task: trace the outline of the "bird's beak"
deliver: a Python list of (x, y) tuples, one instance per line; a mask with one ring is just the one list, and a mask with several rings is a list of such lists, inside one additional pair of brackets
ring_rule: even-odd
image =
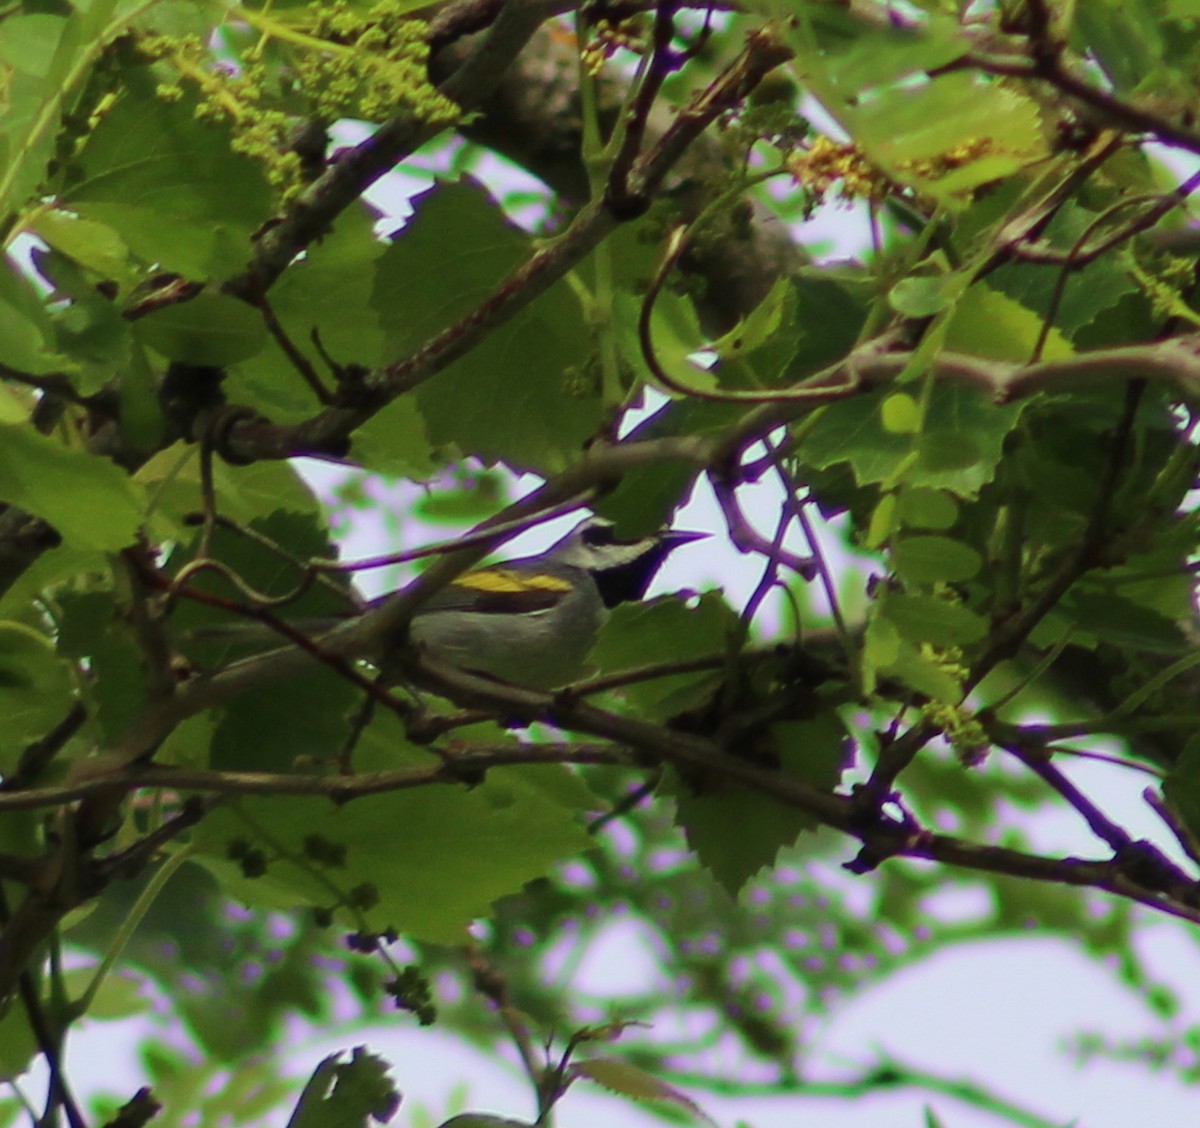
[(690, 543), (708, 538), (711, 534), (705, 532), (669, 529), (661, 535), (661, 544), (672, 549)]

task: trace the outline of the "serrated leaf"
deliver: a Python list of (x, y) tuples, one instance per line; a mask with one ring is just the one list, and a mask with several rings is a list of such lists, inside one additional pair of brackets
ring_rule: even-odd
[(822, 409), (819, 425), (808, 428), (796, 445), (797, 457), (821, 470), (848, 461), (860, 486), (888, 482), (890, 486), (923, 487), (946, 490), (962, 498), (971, 498), (990, 480), (1002, 456), (1004, 440), (1020, 415), (1021, 405), (997, 405), (979, 390), (961, 385), (939, 384), (932, 391), (919, 436), (901, 435), (888, 431), (882, 423), (881, 406), (885, 393), (847, 398)]
[(1037, 102), (1012, 89), (1003, 87), (968, 71), (941, 74), (935, 80), (889, 91), (889, 96), (850, 110), (851, 130), (870, 157), (896, 178), (952, 207), (961, 207), (975, 187), (1007, 175), (1047, 155)]
[[(315, 834), (345, 849), (345, 867), (336, 871), (337, 887), (346, 890), (366, 883), (374, 887), (380, 900), (365, 914), (375, 930), (390, 929), (435, 943), (461, 943), (468, 924), (500, 897), (545, 874), (557, 862), (586, 850), (590, 840), (577, 818), (577, 806), (562, 801), (558, 769), (520, 768), (491, 771), (484, 783), (472, 788), (427, 788), (359, 799), (334, 809), (326, 800), (244, 799), (236, 809), (222, 808), (200, 826), (196, 841), (199, 856), (235, 899), (269, 908), (285, 909), (330, 903), (329, 878), (302, 860), (304, 839)], [(249, 880), (229, 857), (230, 841), (261, 840), (270, 860), (265, 875)], [(414, 762), (394, 756), (389, 767)], [(568, 794), (574, 800), (580, 788), (577, 783)], [(363, 757), (356, 755), (355, 768), (363, 767)], [(365, 766), (384, 766), (376, 759)]]
[(288, 1123), (288, 1128), (364, 1128), (369, 1122), (387, 1123), (394, 1117), (402, 1098), (388, 1074), (390, 1064), (376, 1055), (369, 1053), (363, 1045), (352, 1049), (350, 1062), (342, 1062), (342, 1051), (329, 1055), (314, 1070)]
[(709, 1124), (716, 1124), (702, 1109), (683, 1092), (630, 1063), (610, 1058), (592, 1058), (572, 1061), (571, 1073), (592, 1081), (616, 1094), (638, 1102), (652, 1102), (669, 1104), (684, 1110), (693, 1117)]
[[(1137, 292), (1138, 287), (1131, 274), (1132, 251), (1115, 251), (1098, 257), (1080, 268), (1070, 271), (1064, 283), (1060, 273), (1037, 266), (1008, 264), (989, 275), (989, 284), (1041, 317), (1049, 314), (1053, 303), (1054, 326), (1073, 341), (1080, 329), (1094, 322), (1106, 322), (1114, 309), (1123, 299)], [(1083, 237), (1097, 238), (1098, 232), (1092, 227), (1097, 214), (1078, 206), (1064, 208), (1043, 239), (1065, 256)]]
[[(459, 360), (420, 386), (416, 395), (432, 442), (520, 469), (548, 474), (569, 465), (601, 422), (605, 403), (590, 379), (591, 343), (579, 302), (564, 283), (546, 292)], [(532, 250), (529, 238), (510, 225), (497, 205), (475, 185), (441, 184), (413, 199), (414, 215), (379, 260), (372, 300), (386, 335), (388, 355), (398, 360), (476, 308)]]
[[(975, 355), (1026, 363), (1031, 357), (1042, 329), (1042, 318), (1006, 295), (981, 283), (975, 283), (957, 302), (946, 333), (945, 348)], [(1073, 354), (1072, 346), (1058, 329), (1051, 328), (1040, 356), (1045, 360), (1060, 359)]]
[[(671, 775), (661, 789), (675, 798), (679, 820), (688, 842), (700, 861), (729, 893), (735, 897), (760, 870), (773, 865), (780, 851), (794, 844), (801, 833), (818, 825), (811, 816), (772, 799), (768, 794), (723, 780), (682, 779)], [(821, 713), (812, 720), (778, 723), (767, 732), (745, 739), (743, 752), (777, 762), (781, 775), (827, 790), (834, 788), (846, 765), (845, 730), (834, 713)]]

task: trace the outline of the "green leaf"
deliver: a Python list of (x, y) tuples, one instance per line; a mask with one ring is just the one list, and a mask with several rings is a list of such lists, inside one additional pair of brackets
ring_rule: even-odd
[[(87, 1018), (100, 1021), (121, 1019), (144, 1013), (154, 1005), (146, 990), (146, 983), (135, 976), (117, 971), (111, 971), (104, 979), (87, 1010)], [(93, 982), (97, 970), (96, 966), (70, 968), (62, 976), (67, 998), (79, 999)]]
[[(223, 515), (244, 524), (268, 517), (278, 511), (305, 514), (315, 518), (322, 513), (321, 506), (308, 484), (293, 465), (278, 461), (264, 461), (243, 467), (231, 467), (219, 459), (214, 461), (213, 476)], [(169, 527), (162, 535), (175, 540), (190, 540), (194, 534), (182, 528), (183, 517), (200, 512), (202, 503), (198, 453), (195, 446), (179, 442), (159, 452), (142, 465), (133, 478), (151, 501), (151, 514)]]
[[(589, 384), (591, 344), (579, 303), (565, 284), (558, 284), (491, 333), (474, 350), (420, 386), (416, 395), (432, 442), (546, 475), (568, 466), (601, 423), (604, 405), (598, 389)], [(508, 224), (498, 206), (475, 185), (441, 184), (413, 199), (415, 214), (381, 257), (371, 300), (386, 334), (388, 355), (401, 359), (475, 309), (533, 249), (527, 237)]]
[(8, 774), (15, 766), (26, 744), (45, 735), (66, 716), (73, 703), (72, 686), (67, 667), (55, 654), (52, 644), (41, 634), (32, 628), (16, 622), (0, 621), (0, 716), (4, 716), (4, 724), (0, 728), (0, 770)]
[(133, 326), (138, 339), (168, 359), (200, 366), (225, 367), (254, 356), (264, 347), (267, 334), (261, 315), (246, 303), (214, 291), (203, 291), (188, 301), (171, 305), (138, 319)]
[[(1064, 283), (1060, 272), (1033, 265), (1007, 264), (989, 275), (989, 284), (1040, 316), (1048, 315), (1054, 300), (1054, 327), (1073, 340), (1081, 328), (1093, 322), (1106, 321), (1120, 301), (1137, 293), (1126, 252), (1115, 252), (1096, 258), (1081, 268), (1070, 271)], [(1097, 217), (1095, 212), (1076, 206), (1064, 207), (1042, 239), (1065, 256), (1085, 235), (1091, 242), (1110, 229), (1104, 226), (1088, 231)]]
[(793, 278), (796, 344), (794, 354), (779, 382), (790, 383), (817, 372), (844, 357), (856, 344), (866, 318), (868, 297), (863, 285), (865, 278), (855, 273), (845, 277), (833, 271), (802, 268)]
[(962, 498), (973, 498), (990, 479), (1003, 454), (1003, 442), (1019, 417), (1021, 405), (997, 406), (990, 397), (972, 387), (940, 383), (932, 389), (920, 435), (897, 434), (885, 428), (882, 418), (882, 401), (888, 393), (849, 397), (821, 409), (819, 425), (809, 426), (795, 446), (801, 461), (823, 469), (844, 461), (850, 464), (859, 485), (879, 483), (946, 490)]
[[(770, 795), (722, 779), (682, 778), (671, 772), (661, 789), (675, 798), (679, 822), (699, 860), (729, 894), (736, 896), (761, 869), (772, 866), (782, 849), (792, 846), (803, 831), (815, 829), (817, 822), (802, 811), (774, 800)], [(777, 761), (781, 775), (828, 791), (836, 785), (846, 765), (845, 730), (836, 715), (824, 711), (811, 720), (783, 722), (741, 741), (741, 753), (768, 762)]]
[[(237, 696), (227, 707), (212, 751), (220, 767), (246, 766), (247, 760), (263, 770), (290, 770), (298, 756), (331, 757), (346, 734), (347, 714), (358, 691), (330, 667), (315, 660), (298, 677), (297, 683), (284, 682), (270, 694)], [(218, 527), (211, 541), (211, 551), (244, 585), (273, 599), (292, 595), (280, 616), (303, 624), (306, 620), (336, 621), (352, 607), (344, 577), (331, 577), (332, 582), (301, 587), (307, 560), (330, 561), (337, 556), (320, 513), (275, 509), (266, 517), (255, 517), (246, 523), (249, 536)], [(230, 613), (188, 597), (188, 591), (241, 600), (243, 596), (223, 574), (204, 572), (194, 576), (175, 603), (172, 622), (178, 643), (192, 661), (203, 668), (228, 659), (232, 648), (229, 639), (204, 639), (201, 628), (229, 625)], [(200, 536), (193, 530), (189, 542), (173, 555), (169, 564), (174, 572), (195, 557)], [(282, 643), (267, 632), (266, 639), (249, 639), (253, 650), (263, 650)], [(227, 743), (226, 727), (237, 733), (234, 744)], [(286, 552), (275, 551), (270, 545), (285, 546)], [(222, 757), (227, 750), (233, 758), (228, 762)], [(267, 475), (267, 481), (288, 475)], [(284, 499), (276, 495), (273, 506)]]
[(141, 492), (123, 471), (107, 459), (70, 449), (24, 426), (0, 425), (0, 499), (46, 519), (70, 546), (111, 552), (132, 544), (139, 526), (143, 507)]
[(868, 549), (879, 549), (889, 540), (896, 527), (896, 518), (898, 507), (897, 495), (893, 492), (887, 492), (880, 498), (879, 502), (872, 512), (865, 536), (865, 544)]
[(78, 215), (109, 227), (143, 262), (199, 281), (222, 278), (237, 271), (250, 253), (252, 236), (271, 213), (271, 193), (256, 161), (232, 151), (228, 127), (198, 118), (196, 97), (190, 93), (173, 102), (157, 97), (151, 68), (130, 68), (123, 72), (124, 89), (116, 105), (103, 116), (77, 156), (63, 200)]
[(56, 298), (61, 305), (54, 312), (53, 321), (60, 349), (76, 362), (78, 374), (74, 382), (80, 394), (95, 394), (123, 372), (130, 359), (130, 328), (115, 302), (96, 286), (95, 277), (75, 262), (55, 250), (34, 251), (34, 260), (39, 272), (54, 284)]
[(969, 580), (978, 574), (982, 566), (982, 558), (974, 548), (950, 538), (932, 535), (911, 535), (896, 541), (892, 548), (892, 564), (897, 574), (913, 584), (931, 584), (941, 581), (953, 583)]
[(141, 347), (131, 347), (129, 360), (118, 378), (118, 388), (122, 437), (130, 450), (145, 455), (157, 450), (164, 434), (165, 424), (160, 401), (157, 375)]
[(868, 622), (864, 655), (864, 681), (873, 686), (877, 675), (893, 678), (936, 700), (956, 705), (963, 697), (961, 682), (919, 647), (904, 637), (893, 621), (876, 612)]
[(1059, 606), (1079, 627), (1093, 636), (1115, 646), (1163, 654), (1181, 654), (1189, 648), (1189, 642), (1176, 621), (1112, 592), (1090, 592), (1085, 589), (1070, 592)]
[[(784, 0), (770, 0), (757, 6), (771, 13), (797, 53), (796, 69), (805, 85), (819, 85), (822, 97), (835, 94), (839, 111), (843, 101), (854, 102), (869, 90), (872, 97), (887, 97), (893, 84), (910, 85), (913, 78), (953, 61), (968, 49), (955, 18), (926, 6), (921, 21), (902, 24), (858, 19), (838, 7), (824, 6), (803, 13), (803, 23), (798, 22), (793, 7)], [(812, 68), (821, 67), (821, 83), (813, 83)]]
[[(626, 474), (615, 488), (597, 501), (594, 508), (597, 513), (612, 520), (630, 536), (650, 535), (669, 524), (671, 516), (687, 499), (697, 476), (696, 468), (679, 462), (663, 462), (636, 468)], [(670, 401), (632, 430), (627, 437), (632, 442), (687, 435), (715, 437), (737, 417), (736, 405), (690, 399)]]
[(712, 348), (723, 361), (731, 361), (752, 353), (771, 340), (778, 334), (785, 321), (790, 321), (794, 316), (795, 289), (790, 279), (782, 276), (774, 285), (763, 300), (732, 329), (712, 343)]
[[(41, 298), (27, 276), (16, 269), (16, 264), (6, 258), (0, 273), (0, 336), (4, 341), (3, 362), (11, 367), (31, 375), (41, 375), (54, 372), (69, 372), (75, 367), (72, 360), (58, 352), (54, 329)], [(5, 411), (5, 422), (16, 421), (10, 406)]]
[[(512, 892), (590, 844), (571, 807), (563, 807), (559, 797), (559, 768), (520, 768), (491, 771), (484, 783), (473, 788), (426, 788), (355, 800), (337, 808), (323, 800), (253, 799), (219, 810), (197, 829), (197, 847), (204, 863), (222, 882), (231, 896), (262, 907), (285, 909), (308, 905), (329, 905), (338, 895), (365, 883), (373, 886), (380, 900), (366, 915), (374, 931), (391, 928), (418, 939), (441, 943), (461, 943), (467, 926), (500, 896)], [(345, 849), (346, 867), (328, 874), (304, 858), (304, 840), (314, 834)], [(255, 842), (266, 852), (268, 863), (265, 875), (248, 879), (229, 854), (231, 842)], [(394, 758), (388, 766), (412, 765), (410, 759)], [(341, 913), (343, 924), (355, 918)]]
[[(945, 348), (998, 359), (1023, 362), (1029, 361), (1042, 329), (1042, 320), (1038, 315), (1007, 296), (981, 283), (977, 283), (968, 289), (956, 305), (946, 334)], [(1072, 346), (1059, 330), (1051, 328), (1041, 355), (1044, 360), (1060, 359), (1072, 354)]]
[(1047, 150), (1038, 103), (1015, 90), (965, 70), (941, 75), (934, 80), (888, 91), (888, 97), (866, 102), (848, 112), (852, 132), (869, 157), (897, 179), (951, 207), (961, 207), (975, 187), (1008, 175), (1046, 156)]
[[(927, 317), (941, 312), (952, 304), (953, 294), (948, 292), (946, 276), (919, 277), (904, 278), (893, 286), (888, 295), (889, 303), (897, 312), (908, 317)], [(951, 290), (958, 290), (958, 279), (950, 279), (955, 283)]]
[(958, 520), (959, 506), (951, 495), (943, 491), (920, 487), (901, 491), (898, 501), (900, 521), (907, 527), (944, 530), (952, 527)]
[(37, 215), (30, 229), (51, 247), (102, 277), (124, 280), (132, 274), (127, 246), (115, 230), (108, 225), (85, 219), (57, 209), (49, 209)]
[(43, 185), (62, 118), (62, 90), (57, 80), (63, 63), (69, 59), (78, 40), (78, 22), (47, 13), (8, 14), (0, 24), (0, 57), (5, 63), (4, 112), (0, 119), (0, 214), (13, 215)]
[[(724, 653), (738, 618), (719, 592), (709, 592), (699, 598), (693, 607), (674, 595), (616, 607), (589, 655), (589, 664), (604, 674), (635, 670), (658, 664), (672, 665), (691, 658)], [(672, 674), (623, 687), (620, 694), (641, 715), (661, 720), (703, 702), (722, 678), (722, 669)]]
[(39, 1048), (38, 1043), (24, 1007), (13, 1005), (0, 1018), (0, 1081), (13, 1082), (28, 1070)]
[(613, 1058), (574, 1059), (570, 1067), (573, 1074), (591, 1081), (618, 1095), (634, 1101), (667, 1104), (683, 1110), (693, 1118), (712, 1124), (716, 1124), (694, 1101), (681, 1091), (633, 1064)]
[(1092, 0), (1075, 6), (1072, 40), (1096, 58), (1118, 94), (1131, 92), (1159, 67), (1164, 53), (1162, 34), (1153, 4), (1142, 0)]
[(32, 13), (23, 15), (10, 15), (0, 23), (0, 60), (20, 73), (41, 78), (48, 76), (63, 33), (69, 22), (60, 16), (43, 13)]
[(898, 627), (903, 637), (913, 642), (929, 642), (943, 648), (966, 645), (979, 641), (986, 636), (988, 627), (985, 620), (967, 607), (947, 599), (888, 591), (882, 603), (882, 613)]
[(386, 1123), (392, 1120), (401, 1102), (401, 1095), (388, 1075), (390, 1064), (359, 1045), (352, 1050), (349, 1062), (342, 1062), (343, 1052), (332, 1053), (318, 1065), (306, 1085), (288, 1124), (288, 1128), (363, 1128), (371, 1122)]
[(77, 662), (85, 662), (91, 676), (83, 685), (83, 691), (103, 738), (113, 740), (126, 730), (146, 703), (146, 675), (136, 637), (128, 620), (128, 609), (120, 606), (110, 592), (86, 592), (66, 592), (60, 597), (57, 645), (61, 654)]

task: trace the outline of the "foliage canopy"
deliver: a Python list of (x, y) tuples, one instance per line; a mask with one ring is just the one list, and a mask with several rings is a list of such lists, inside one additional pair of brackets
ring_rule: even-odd
[[(1192, 0), (827, 3), (810, 0), (491, 0), (231, 3), (220, 0), (27, 0), (0, 18), (0, 212), (9, 256), (0, 279), (0, 995), (0, 1066), (13, 1079), (42, 1057), (50, 1073), (46, 1123), (257, 1122), (284, 1106), (303, 1127), (389, 1120), (400, 1099), (384, 1062), (360, 1047), (324, 1061), (301, 1093), (274, 1069), (287, 1020), (378, 1015), (383, 1002), (523, 1064), (543, 1124), (570, 1085), (597, 1084), (673, 1117), (704, 1120), (702, 1089), (803, 1094), (813, 1025), (839, 1001), (939, 947), (1036, 923), (1114, 961), (1127, 982), (1150, 986), (1131, 936), (1150, 913), (1200, 923), (1200, 747), (1195, 744), (1194, 488), (1200, 471), (1197, 243), (1168, 150), (1195, 158), (1200, 6)], [(683, 593), (617, 609), (598, 638), (585, 679), (549, 693), (451, 668), (402, 642), (421, 603), (519, 531), (588, 508), (636, 538), (668, 525), (700, 483), (715, 496), (719, 528), (756, 584), (747, 600)], [(148, 1046), (145, 1090), (84, 1113), (72, 1093), (65, 1035), (84, 1018), (132, 1014), (157, 990), (206, 1063), (194, 1069), (177, 1047)], [(362, 609), (332, 529), (380, 477), (405, 482), (411, 512), (458, 526), (463, 536), (393, 560), (427, 565), (393, 596)], [(605, 919), (636, 917), (671, 985), (614, 1007), (544, 973), (552, 950), (587, 947)], [(1174, 853), (1138, 839), (1072, 781), (1070, 764), (1104, 738), (1121, 740)], [(1096, 837), (1090, 857), (1039, 854), (1006, 815), (1015, 805), (1070, 810)], [(867, 219), (868, 245), (851, 261), (826, 261), (803, 246), (804, 221), (852, 202)], [(923, 1085), (1023, 1124), (1045, 1123), (989, 1094), (878, 1061), (844, 1090)], [(364, 198), (392, 169), (442, 169), (399, 229)], [(306, 455), (360, 467), (338, 510), (318, 501), (292, 461)], [(951, 922), (925, 910), (932, 893), (983, 882), (987, 907)], [(713, 1037), (749, 1066), (726, 1075), (697, 1063)], [(265, 648), (211, 633), (239, 617), (268, 630)], [(410, 685), (375, 678), (382, 653), (402, 656)], [(511, 503), (509, 473), (538, 475), (540, 487)], [(537, 178), (527, 199), (495, 157)], [(368, 124), (357, 144), (330, 141), (348, 121)], [(324, 634), (306, 618), (360, 611)]]

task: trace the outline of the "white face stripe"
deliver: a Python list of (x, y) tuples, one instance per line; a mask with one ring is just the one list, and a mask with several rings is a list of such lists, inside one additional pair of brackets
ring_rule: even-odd
[(612, 529), (612, 523), (600, 517), (591, 517), (580, 523), (565, 537), (550, 549), (548, 556), (563, 563), (595, 571), (616, 567), (635, 561), (659, 545), (661, 540), (660, 536), (649, 536), (633, 542), (609, 541), (594, 541), (588, 538), (588, 532), (599, 528)]

